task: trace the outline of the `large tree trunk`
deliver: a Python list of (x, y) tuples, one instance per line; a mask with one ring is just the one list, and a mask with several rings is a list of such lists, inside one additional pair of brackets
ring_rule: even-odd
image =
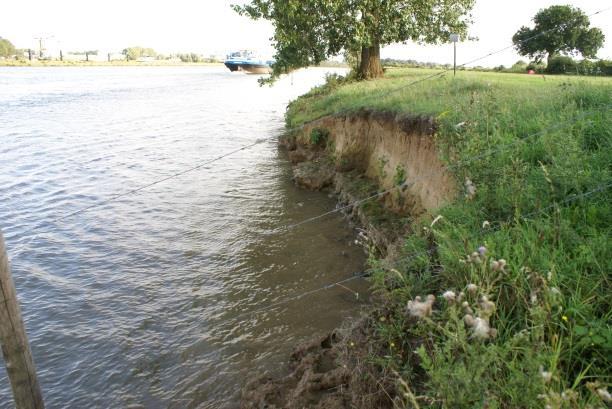
[(377, 44), (369, 47), (363, 46), (361, 53), (361, 58), (359, 70), (359, 77), (363, 79), (369, 79), (378, 78), (383, 76), (383, 70), (382, 65), (380, 59), (380, 45)]

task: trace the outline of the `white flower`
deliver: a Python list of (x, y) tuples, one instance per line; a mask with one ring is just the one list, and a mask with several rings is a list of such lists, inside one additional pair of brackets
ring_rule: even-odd
[(469, 293), (473, 295), (474, 294), (478, 291), (478, 286), (474, 284), (470, 283), (471, 284), (468, 284), (466, 288)]
[(485, 220), (482, 225), (483, 230), (484, 229), (490, 227), (490, 222), (486, 220)]
[(456, 299), (456, 295), (454, 291), (448, 290), (442, 294), (442, 297), (448, 302), (454, 302)]
[(552, 373), (544, 370), (542, 366), (540, 366), (539, 373), (540, 371), (540, 375), (545, 383), (549, 383), (551, 381), (552, 377)]
[(478, 317), (475, 318), (469, 314), (464, 317), (464, 321), (468, 326), (472, 328), (473, 336), (478, 339), (484, 340), (495, 337), (497, 332), (493, 329), (491, 329), (488, 320)]
[(422, 301), (421, 297), (417, 296), (415, 299), (408, 302), (407, 307), (409, 314), (414, 317), (418, 318), (422, 318), (431, 316), (432, 312), (432, 308), (435, 300), (434, 296), (430, 294), (425, 301)]
[(462, 304), (463, 310), (466, 314), (473, 314), (473, 311), (470, 306), (468, 302), (466, 301), (465, 300)]
[(612, 402), (612, 396), (607, 390), (607, 388), (601, 388), (597, 389), (597, 391), (598, 396), (605, 402), (608, 403)]
[(465, 183), (466, 194), (466, 198), (471, 199), (475, 196), (476, 192), (476, 188), (472, 181), (468, 178), (466, 178)]
[(491, 261), (490, 266), (493, 271), (500, 271), (504, 272), (504, 269), (506, 265), (506, 260), (502, 259), (498, 259), (500, 260), (495, 260)]

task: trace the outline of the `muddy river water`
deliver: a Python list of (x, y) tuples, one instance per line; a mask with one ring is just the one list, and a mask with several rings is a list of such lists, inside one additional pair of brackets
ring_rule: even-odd
[[(242, 385), (260, 371), (284, 371), (290, 349), (314, 335), (325, 333), (359, 310), (361, 301), (344, 288), (336, 287), (284, 302), (298, 295), (361, 272), (364, 259), (363, 250), (354, 244), (355, 234), (340, 216), (328, 217), (279, 235), (277, 229), (332, 209), (336, 202), (325, 194), (301, 191), (292, 185), (290, 166), (276, 144), (287, 102), (323, 79), (324, 69), (301, 71), (271, 87), (258, 87), (256, 77), (209, 67), (73, 67), (67, 68), (0, 68), (0, 226), (6, 238), (14, 276), (47, 408), (234, 408)], [(201, 168), (63, 220), (58, 218), (249, 144), (262, 137), (265, 142)], [(12, 408), (12, 399), (3, 363), (0, 367), (0, 408)], [(357, 280), (346, 285), (359, 292), (365, 291), (367, 283)]]

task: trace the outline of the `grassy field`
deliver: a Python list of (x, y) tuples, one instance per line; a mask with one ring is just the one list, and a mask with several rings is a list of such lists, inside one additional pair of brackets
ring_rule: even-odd
[[(417, 69), (394, 69), (378, 81), (350, 82), (335, 78), (289, 105), (286, 124), (290, 128), (324, 115), (367, 108), (435, 116), (438, 126), (436, 137), (440, 155), (456, 178), (461, 194), (452, 204), (415, 222), (412, 235), (405, 237), (402, 253), (392, 261), (371, 257), (374, 287), (382, 301), (376, 310), (378, 325), (372, 340), (379, 352), (369, 358), (387, 374), (399, 373), (397, 387), (406, 407), (483, 408), (607, 408), (612, 377), (612, 311), (611, 307), (612, 251), (610, 236), (612, 221), (612, 79), (467, 72), (450, 73), (416, 83), (437, 71)], [(430, 314), (427, 297), (430, 293), (436, 297)]]

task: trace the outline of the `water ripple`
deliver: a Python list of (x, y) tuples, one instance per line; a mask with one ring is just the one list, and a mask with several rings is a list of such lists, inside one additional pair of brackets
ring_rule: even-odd
[[(296, 73), (293, 87), (288, 78), (272, 88), (257, 86), (257, 78), (208, 68), (143, 68), (135, 69), (111, 68), (21, 68), (0, 70), (0, 218), (7, 241), (15, 280), (48, 408), (144, 406), (148, 408), (219, 407), (236, 400), (239, 389), (254, 371), (283, 369), (279, 362), (297, 342), (335, 327), (340, 319), (358, 308), (353, 296), (341, 290), (334, 289), (254, 314), (249, 313), (350, 275), (361, 267), (363, 252), (353, 244), (353, 234), (340, 218), (331, 218), (278, 237), (265, 233), (330, 209), (334, 203), (325, 195), (299, 191), (290, 183), (288, 163), (277, 150), (275, 139), (281, 130), (286, 102), (322, 79), (321, 70)], [(269, 141), (208, 166), (62, 221), (60, 217), (261, 139)], [(13, 406), (4, 368), (0, 370), (0, 408)]]

